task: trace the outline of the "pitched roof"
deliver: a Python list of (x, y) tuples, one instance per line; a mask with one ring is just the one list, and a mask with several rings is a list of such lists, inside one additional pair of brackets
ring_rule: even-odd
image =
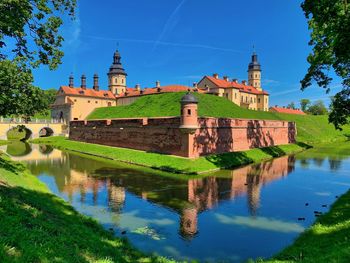
[(228, 81), (224, 79), (218, 79), (214, 77), (210, 76), (206, 76), (203, 78), (206, 78), (210, 80), (212, 82), (218, 87), (223, 88), (233, 88), (238, 89), (242, 92), (250, 93), (255, 94), (262, 94), (267, 95), (270, 94), (266, 91), (261, 91), (252, 86), (241, 84), (243, 83), (238, 83), (234, 81)]
[[(140, 90), (138, 90), (134, 88), (127, 88), (127, 93), (123, 93), (117, 96), (117, 98), (127, 97), (131, 97), (149, 95), (157, 94), (161, 93), (178, 92), (186, 92), (190, 90), (195, 90), (192, 88), (187, 86), (181, 85), (169, 85), (165, 86), (160, 86), (158, 91), (158, 87), (149, 88), (145, 88)], [(198, 90), (199, 92), (203, 92), (204, 91)]]
[(270, 107), (270, 111), (272, 111), (282, 113), (291, 114), (306, 115), (306, 113), (305, 113), (299, 109), (295, 109), (279, 107), (274, 106), (276, 107)]
[(83, 89), (80, 87), (76, 87), (72, 88), (68, 86), (62, 86), (61, 85), (60, 90), (62, 90), (64, 94), (68, 95), (83, 96), (99, 98), (111, 99), (115, 99), (115, 95), (110, 91), (105, 90), (101, 90), (97, 91), (93, 89), (87, 89), (89, 88)]

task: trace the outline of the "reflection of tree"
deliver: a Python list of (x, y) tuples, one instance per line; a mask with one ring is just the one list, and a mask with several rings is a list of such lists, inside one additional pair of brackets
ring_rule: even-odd
[(300, 163), (301, 167), (306, 168), (308, 168), (310, 164), (310, 163), (309, 159), (300, 159)]
[(313, 158), (313, 162), (316, 166), (321, 167), (324, 161), (324, 158)]
[(329, 159), (328, 159), (330, 170), (335, 171), (339, 170), (341, 167), (342, 161), (339, 159), (335, 159), (331, 158)]

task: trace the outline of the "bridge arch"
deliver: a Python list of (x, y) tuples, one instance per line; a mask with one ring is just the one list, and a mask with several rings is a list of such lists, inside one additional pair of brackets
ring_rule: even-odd
[(40, 129), (39, 133), (39, 137), (49, 137), (54, 135), (54, 130), (52, 128), (48, 127), (44, 127)]
[(15, 125), (17, 126), (12, 126), (7, 130), (6, 134), (6, 138), (9, 140), (16, 140), (25, 141), (31, 138), (33, 134), (32, 130), (28, 128), (24, 125)]

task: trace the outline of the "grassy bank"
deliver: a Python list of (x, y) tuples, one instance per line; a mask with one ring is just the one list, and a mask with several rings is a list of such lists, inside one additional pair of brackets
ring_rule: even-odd
[(247, 151), (212, 155), (195, 159), (190, 159), (155, 153), (149, 153), (130, 149), (113, 147), (79, 142), (69, 140), (63, 137), (47, 137), (33, 140), (34, 143), (43, 143), (48, 144), (60, 149), (80, 152), (90, 155), (102, 157), (112, 160), (140, 165), (160, 170), (171, 172), (189, 174), (193, 174), (226, 168), (230, 168), (252, 163), (259, 162), (272, 158), (302, 151), (304, 146), (295, 144), (270, 147), (258, 149), (254, 149)]
[(114, 237), (112, 233), (107, 232), (95, 221), (78, 213), (67, 203), (50, 193), (44, 184), (40, 182), (37, 178), (30, 174), (22, 164), (11, 161), (6, 155), (0, 153), (0, 262), (170, 262), (166, 258), (146, 256), (133, 248), (123, 239)]
[(350, 191), (339, 198), (332, 206), (329, 212), (319, 217), (313, 226), (300, 235), (298, 239), (291, 245), (270, 260), (263, 262), (329, 262), (346, 263), (350, 262)]
[[(345, 126), (342, 132), (335, 129), (333, 125), (328, 123), (328, 116), (321, 116), (282, 114), (278, 113), (257, 111), (245, 109), (238, 106), (225, 98), (204, 94), (193, 93), (199, 99), (198, 112), (199, 116), (238, 118), (258, 119), (281, 120), (287, 120), (296, 122), (298, 130), (297, 140), (309, 144), (314, 144), (322, 142), (329, 142), (341, 139), (350, 134), (350, 126)], [(130, 117), (150, 117), (173, 116), (178, 116), (180, 111), (180, 101), (184, 93), (166, 93), (155, 95), (141, 97), (132, 104), (125, 106), (99, 108), (90, 114), (89, 119), (123, 118)]]

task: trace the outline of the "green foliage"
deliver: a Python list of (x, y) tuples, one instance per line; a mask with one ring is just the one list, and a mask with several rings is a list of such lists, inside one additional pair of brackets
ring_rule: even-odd
[[(199, 101), (198, 110), (200, 116), (238, 118), (261, 119), (295, 121), (298, 129), (297, 140), (305, 143), (312, 144), (323, 142), (327, 142), (340, 139), (345, 139), (344, 134), (350, 134), (350, 125), (342, 127), (345, 129), (341, 132), (336, 130), (333, 125), (330, 125), (327, 120), (328, 116), (309, 116), (277, 113), (249, 110), (240, 107), (225, 98), (204, 94), (195, 94)], [(180, 116), (180, 101), (184, 93), (165, 93), (161, 94), (141, 97), (132, 104), (125, 106), (98, 108), (89, 115), (87, 119), (103, 119), (114, 118), (139, 117)]]
[(292, 109), (296, 109), (295, 103), (293, 102), (292, 102), (288, 104), (287, 107), (288, 108)]
[(195, 159), (191, 159), (155, 153), (152, 153), (124, 148), (112, 147), (95, 144), (86, 143), (69, 140), (63, 137), (48, 137), (31, 140), (34, 143), (41, 143), (51, 145), (57, 148), (86, 154), (88, 155), (101, 157), (117, 161), (144, 166), (159, 170), (175, 173), (194, 174), (216, 170), (220, 168), (230, 168), (261, 161), (288, 154), (298, 152), (304, 149), (304, 146), (292, 144), (258, 149), (254, 149), (247, 151), (212, 155)]
[(309, 107), (311, 103), (312, 102), (308, 99), (301, 99), (300, 102), (301, 110), (304, 112), (306, 112)]
[(11, 115), (27, 117), (42, 111), (47, 110), (48, 106), (45, 96), (42, 90), (32, 85), (33, 79), (31, 72), (23, 67), (19, 66), (16, 62), (12, 62), (8, 60), (0, 61), (0, 116), (7, 116)]
[(314, 115), (325, 115), (329, 112), (328, 111), (322, 100), (318, 100), (308, 107), (307, 112)]
[(10, 140), (18, 140), (16, 141), (24, 140), (26, 137), (28, 131), (25, 128), (18, 126), (10, 129), (7, 133), (7, 139)]
[(76, 5), (76, 0), (2, 0), (0, 3), (0, 60), (8, 57), (6, 53), (2, 51), (5, 47), (12, 48), (12, 54), (24, 64), (37, 67), (41, 64), (48, 65), (50, 69), (56, 69), (61, 60), (63, 53), (60, 49), (62, 45), (63, 38), (59, 33), (59, 29), (63, 22), (61, 17), (63, 13), (68, 13), (68, 16), (73, 16)]
[(329, 117), (330, 122), (334, 124), (337, 129), (349, 122), (350, 110), (350, 48), (349, 50), (350, 36), (349, 32), (350, 24), (350, 14), (349, 5), (347, 0), (324, 0), (320, 1), (306, 0), (302, 4), (302, 8), (308, 21), (309, 27), (311, 31), (311, 39), (309, 43), (313, 48), (312, 52), (308, 57), (308, 61), (310, 65), (304, 78), (301, 82), (303, 90), (312, 84), (312, 81), (316, 81), (319, 86), (326, 89), (329, 93), (332, 79), (329, 75), (329, 70), (333, 69), (337, 76), (341, 77), (343, 89), (335, 96)]
[(0, 153), (0, 262), (103, 262), (175, 262), (164, 258), (145, 255), (135, 249), (124, 239), (114, 237), (112, 233), (106, 231), (94, 220), (78, 213), (67, 203), (49, 192), (45, 185), (34, 176), (28, 172), (22, 164), (13, 162), (7, 157)]

